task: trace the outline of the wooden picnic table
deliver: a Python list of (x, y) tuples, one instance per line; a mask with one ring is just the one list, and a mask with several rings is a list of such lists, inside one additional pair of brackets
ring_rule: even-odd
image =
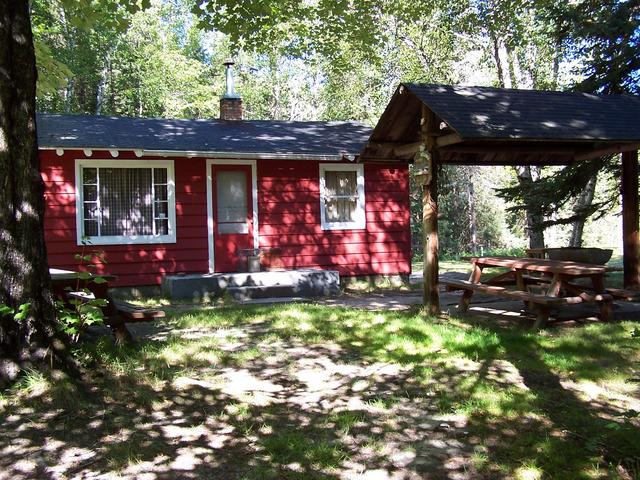
[[(108, 283), (114, 281), (118, 278), (113, 275), (96, 275), (90, 272), (82, 272), (52, 268), (49, 269), (52, 285), (53, 293), (62, 299), (70, 290), (80, 290), (87, 289), (98, 298), (108, 299)], [(102, 283), (97, 283), (91, 280), (99, 276), (106, 281)]]
[[(165, 317), (165, 312), (161, 310), (141, 308), (126, 302), (115, 300), (109, 292), (109, 283), (114, 281), (118, 278), (113, 275), (98, 274), (50, 268), (50, 272), (53, 294), (60, 299), (68, 303), (72, 300), (84, 301), (94, 299), (103, 299), (107, 301), (106, 306), (102, 307), (105, 324), (112, 328), (117, 344), (123, 344), (131, 341), (131, 335), (126, 327), (126, 323), (155, 320), (153, 319)], [(96, 277), (102, 278), (105, 282), (95, 282)]]
[[(478, 292), (496, 296), (524, 301), (528, 308), (535, 310), (537, 314), (535, 328), (542, 328), (546, 323), (552, 309), (560, 306), (584, 303), (597, 303), (600, 307), (600, 316), (604, 321), (611, 319), (611, 305), (613, 297), (605, 291), (604, 279), (607, 269), (603, 266), (536, 258), (498, 257), (475, 257), (471, 259), (472, 271), (468, 281), (454, 280), (442, 280), (449, 290), (464, 290), (459, 306), (461, 312), (467, 311), (473, 293)], [(501, 273), (481, 282), (482, 271), (488, 267), (500, 267), (508, 269), (506, 273)], [(589, 284), (574, 283), (576, 279), (589, 278)]]

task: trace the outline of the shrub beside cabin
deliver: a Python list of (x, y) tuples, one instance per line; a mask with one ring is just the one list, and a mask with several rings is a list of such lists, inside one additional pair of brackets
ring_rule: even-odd
[(242, 267), (243, 251), (260, 248), (264, 253), (263, 268), (283, 269), (315, 268), (337, 270), (342, 276), (409, 275), (411, 255), (407, 164), (357, 163), (357, 158), (372, 130), (355, 122), (298, 122), (242, 120), (242, 100), (230, 91), (221, 98), (221, 120), (184, 120), (42, 114), (38, 116), (40, 159), (46, 199), (45, 233), (50, 267), (78, 269), (74, 255), (82, 250), (85, 241), (87, 251), (104, 251), (106, 263), (97, 270), (118, 276), (116, 286), (158, 285), (164, 275), (182, 273), (233, 272)]

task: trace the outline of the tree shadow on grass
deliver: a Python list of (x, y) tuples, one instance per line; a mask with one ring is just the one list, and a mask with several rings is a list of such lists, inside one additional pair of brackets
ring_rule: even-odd
[(555, 478), (576, 479), (605, 475), (617, 478), (640, 478), (640, 427), (620, 420), (625, 408), (619, 403), (612, 403), (603, 387), (601, 394), (591, 398), (576, 385), (581, 381), (599, 382), (605, 380), (614, 371), (632, 371), (636, 364), (638, 345), (632, 346), (629, 330), (619, 323), (594, 325), (582, 328), (539, 333), (489, 324), (467, 315), (461, 322), (476, 326), (480, 325), (497, 336), (499, 347), (479, 351), (476, 346), (461, 349), (468, 355), (483, 358), (479, 376), (469, 392), (470, 396), (487, 380), (488, 365), (498, 360), (505, 361), (514, 367), (522, 382), (522, 390), (506, 396), (497, 403), (498, 409), (493, 415), (478, 411), (470, 415), (469, 428), (485, 447), (491, 460), (487, 462), (486, 470), (496, 475), (504, 474), (505, 466), (515, 467), (519, 463), (520, 469)]
[[(144, 341), (136, 348), (116, 350), (103, 340), (92, 349), (93, 396), (79, 399), (71, 384), (52, 382), (48, 390), (34, 394), (0, 415), (0, 477), (16, 479), (80, 477), (120, 474), (128, 478), (260, 478), (352, 478), (363, 472), (376, 472), (380, 478), (469, 478), (470, 469), (458, 431), (438, 431), (439, 417), (428, 413), (434, 410), (421, 385), (413, 381), (411, 369), (401, 369), (389, 364), (354, 362), (354, 351), (345, 351), (337, 345), (311, 344), (295, 339), (271, 346), (273, 335), (261, 327), (246, 330), (244, 340), (235, 350), (215, 352), (221, 361), (212, 363), (213, 342), (193, 340)], [(174, 364), (167, 365), (163, 347), (175, 352), (180, 345), (186, 353)], [(260, 351), (261, 355), (245, 355), (248, 349)]]
[(550, 337), (469, 319), (438, 321), (422, 318), (417, 311), (384, 313), (300, 305), (295, 306), (228, 309), (206, 314), (187, 314), (172, 325), (177, 336), (179, 328), (199, 326), (202, 335), (176, 338), (166, 334), (119, 351), (103, 340), (84, 349), (94, 376), (93, 396), (80, 399), (69, 384), (53, 382), (49, 389), (31, 396), (0, 414), (0, 479), (86, 477), (119, 473), (129, 478), (353, 478), (365, 472), (384, 478), (513, 478), (523, 468), (554, 478), (578, 478), (607, 473), (597, 462), (614, 466), (638, 455), (638, 429), (609, 430), (604, 426), (619, 410), (605, 399), (587, 402), (567, 385), (566, 379), (599, 381), (608, 375), (601, 362), (623, 372), (633, 364), (624, 339), (627, 332), (620, 324), (576, 329), (575, 335)]
[[(355, 350), (364, 358), (388, 360), (412, 367), (416, 377), (421, 379), (425, 389), (432, 389), (434, 403), (440, 411), (463, 412), (468, 417), (469, 445), (478, 447), (478, 462), (489, 477), (509, 477), (521, 470), (523, 475), (547, 475), (556, 478), (589, 478), (602, 474), (639, 476), (640, 430), (637, 424), (620, 421), (625, 405), (611, 400), (604, 387), (597, 398), (590, 398), (575, 385), (581, 381), (599, 382), (607, 379), (612, 371), (631, 372), (636, 367), (638, 346), (632, 344), (628, 329), (619, 323), (601, 324), (540, 334), (508, 326), (502, 326), (469, 317), (441, 322), (428, 320), (422, 325), (416, 322), (416, 312), (393, 312), (383, 316), (371, 314), (368, 320), (357, 322), (362, 312), (347, 310), (329, 315), (321, 310), (307, 309), (305, 320), (315, 327), (302, 332), (293, 325), (284, 326), (283, 331), (294, 336), (331, 338), (348, 350)], [(468, 369), (457, 355), (470, 360), (472, 364)]]

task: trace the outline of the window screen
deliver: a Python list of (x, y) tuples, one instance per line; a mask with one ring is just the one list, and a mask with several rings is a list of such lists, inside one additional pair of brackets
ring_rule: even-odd
[(247, 196), (247, 177), (245, 172), (241, 171), (221, 171), (216, 174), (217, 206), (217, 215), (218, 233), (248, 233), (248, 228), (247, 217), (248, 213)]
[(82, 182), (83, 208), (82, 213), (83, 235), (89, 237), (132, 237), (168, 235), (170, 230), (169, 221), (169, 181), (167, 168), (86, 167), (82, 167)]

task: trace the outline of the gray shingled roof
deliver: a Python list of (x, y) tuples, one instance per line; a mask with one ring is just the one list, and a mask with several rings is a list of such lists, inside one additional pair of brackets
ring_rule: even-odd
[(628, 95), (596, 95), (592, 94), (457, 86), (409, 83), (404, 86), (445, 121), (465, 139), (528, 139), (623, 141), (640, 141), (640, 97)]
[(357, 154), (362, 148), (371, 133), (371, 128), (355, 122), (299, 122), (250, 120), (238, 121), (140, 118), (79, 115), (38, 114), (37, 121), (39, 146), (53, 148), (99, 148), (138, 149), (168, 151), (198, 151), (207, 152), (321, 155)]

